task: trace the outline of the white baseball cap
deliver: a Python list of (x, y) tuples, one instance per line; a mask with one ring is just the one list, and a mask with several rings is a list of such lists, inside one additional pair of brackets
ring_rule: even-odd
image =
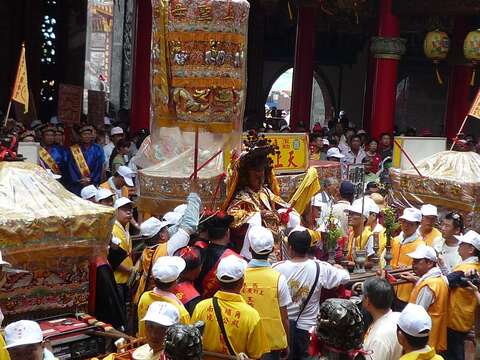
[(330, 144), (329, 140), (324, 138), (322, 141), (323, 141), (323, 145), (325, 146), (329, 146)]
[(119, 166), (117, 170), (117, 172), (125, 181), (126, 185), (130, 187), (134, 186), (133, 179), (134, 175), (135, 177), (135, 172), (128, 167), (126, 166)]
[(61, 178), (62, 178), (62, 176), (58, 174), (56, 174), (50, 169), (46, 169), (47, 175), (57, 180)]
[(105, 116), (104, 117), (104, 125), (111, 125), (111, 119), (109, 117)]
[(378, 215), (380, 213), (380, 209), (373, 199), (367, 196), (364, 197), (359, 199), (353, 201), (352, 206), (359, 207), (361, 210), (362, 204), (362, 200), (363, 202), (364, 213), (367, 218), (370, 213), (374, 213)]
[(9, 267), (12, 265), (8, 262), (3, 260), (2, 253), (0, 249), (0, 266), (4, 266)]
[(187, 204), (182, 204), (174, 208), (173, 212), (182, 214), (182, 216), (183, 216), (186, 210), (187, 206)]
[(114, 195), (109, 189), (101, 188), (99, 188), (96, 193), (95, 198), (96, 202), (106, 199)]
[(308, 231), (307, 228), (304, 227), (300, 225), (299, 225), (295, 227), (289, 232), (288, 236), (290, 236), (292, 233), (297, 232), (301, 232)]
[(356, 213), (362, 215), (367, 219), (370, 214), (370, 210), (369, 212), (367, 204), (364, 204), (362, 210), (362, 204), (357, 202), (354, 202), (352, 205), (348, 206), (345, 210), (345, 212), (351, 212)]
[(328, 150), (326, 156), (327, 158), (331, 157), (335, 157), (336, 158), (341, 159), (345, 157), (344, 155), (340, 153), (340, 151), (337, 147), (333, 147), (329, 149)]
[(438, 217), (438, 211), (436, 206), (430, 204), (426, 204), (421, 206), (421, 212), (423, 216), (434, 216)]
[(159, 233), (162, 229), (163, 228), (168, 225), (168, 222), (159, 220), (159, 219), (155, 217), (151, 217), (142, 223), (140, 227), (140, 235), (147, 238), (150, 238), (154, 236)]
[(181, 213), (175, 212), (167, 212), (163, 217), (163, 221), (165, 221), (169, 224), (167, 225), (175, 225), (179, 223), (183, 215)]
[(96, 196), (97, 190), (95, 186), (93, 185), (89, 185), (83, 188), (82, 189), (80, 194), (83, 200), (88, 200), (92, 198)]
[(124, 134), (124, 132), (122, 128), (117, 126), (118, 127), (113, 127), (111, 130), (111, 136)]
[(255, 226), (250, 226), (246, 234), (245, 240), (249, 241), (250, 246), (255, 253), (261, 255), (268, 254), (272, 251), (274, 243), (272, 232), (268, 229), (262, 226), (254, 225)]
[[(288, 229), (295, 228), (295, 227), (300, 225), (301, 223), (301, 219), (299, 214), (295, 211), (291, 211), (288, 215), (289, 215), (289, 219), (286, 228)], [(278, 210), (279, 215), (280, 214), (282, 214), (288, 211), (288, 209), (286, 208), (282, 208)]]
[(11, 348), (24, 345), (37, 344), (42, 342), (43, 338), (42, 331), (40, 327), (36, 322), (28, 320), (21, 320), (10, 324), (6, 326), (4, 330), (5, 334), (5, 340), (6, 344), (5, 348)]
[(460, 241), (461, 242), (469, 244), (473, 246), (478, 250), (480, 251), (480, 234), (472, 230), (469, 230), (468, 232), (463, 235), (455, 235), (454, 237)]
[(422, 212), (419, 210), (415, 208), (405, 208), (402, 215), (399, 219), (402, 219), (411, 222), (421, 222), (422, 216)]
[(186, 263), (184, 259), (180, 257), (176, 256), (163, 256), (158, 259), (155, 263), (152, 268), (152, 273), (153, 277), (163, 283), (169, 283), (175, 281), (186, 267)]
[(126, 205), (134, 203), (130, 200), (131, 199), (124, 197), (120, 197), (122, 198), (117, 199), (114, 204), (114, 209), (116, 210)]
[(427, 259), (436, 262), (437, 260), (437, 255), (435, 251), (432, 247), (425, 245), (422, 244), (417, 247), (413, 252), (407, 254), (407, 257), (408, 256), (414, 259)]
[(427, 312), (422, 306), (416, 304), (408, 303), (399, 316), (398, 324), (399, 328), (409, 335), (415, 337), (428, 337), (430, 333), (432, 327), (432, 323), (431, 318)]
[(169, 303), (161, 301), (155, 301), (149, 305), (146, 315), (144, 317), (141, 321), (148, 321), (153, 322), (159, 325), (167, 327), (178, 323), (180, 319), (180, 315), (178, 309), (173, 305)]
[(241, 258), (235, 255), (229, 255), (228, 257), (222, 258), (218, 265), (216, 272), (216, 276), (219, 281), (226, 283), (231, 283), (236, 281), (242, 278), (247, 267), (247, 262)]

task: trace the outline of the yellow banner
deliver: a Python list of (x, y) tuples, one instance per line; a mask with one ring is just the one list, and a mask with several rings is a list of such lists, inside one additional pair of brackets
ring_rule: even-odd
[(469, 112), (469, 115), (478, 118), (476, 119), (480, 119), (480, 89), (477, 93), (475, 100)]
[(26, 62), (25, 55), (25, 48), (22, 43), (22, 48), (18, 67), (15, 81), (12, 94), (12, 100), (25, 105), (24, 113), (28, 113), (29, 99), (28, 83)]
[[(305, 172), (309, 166), (309, 146), (308, 135), (305, 133), (265, 133), (265, 138), (272, 140), (273, 143), (279, 147), (280, 153), (272, 157), (274, 168), (276, 174), (293, 173), (298, 173)], [(243, 139), (247, 139), (245, 135)]]

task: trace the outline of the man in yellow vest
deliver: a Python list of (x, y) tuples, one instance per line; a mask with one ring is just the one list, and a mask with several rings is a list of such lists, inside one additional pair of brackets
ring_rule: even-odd
[(179, 312), (180, 316), (180, 323), (185, 324), (190, 324), (190, 315), (181, 302), (172, 291), (176, 283), (179, 276), (186, 266), (185, 262), (181, 257), (173, 256), (163, 256), (156, 261), (152, 268), (152, 274), (155, 284), (155, 288), (151, 291), (145, 292), (140, 298), (138, 306), (138, 317), (139, 321), (138, 328), (138, 333), (139, 337), (145, 337), (146, 335), (145, 323), (140, 320), (144, 318), (150, 304), (156, 301), (166, 302), (175, 306)]
[(133, 267), (133, 263), (131, 255), (132, 251), (132, 244), (129, 233), (129, 224), (133, 215), (132, 211), (133, 209), (133, 204), (131, 200), (125, 197), (122, 197), (114, 202), (114, 208), (116, 211), (116, 219), (112, 231), (112, 235), (120, 240), (119, 247), (126, 253), (126, 257), (124, 259), (114, 270), (114, 275), (122, 302), (126, 303), (128, 299), (128, 289), (127, 284)]
[(260, 359), (262, 355), (270, 351), (270, 347), (266, 339), (262, 322), (258, 312), (244, 301), (240, 293), (244, 283), (244, 274), (248, 264), (237, 255), (230, 255), (221, 259), (216, 270), (216, 276), (220, 284), (220, 289), (212, 298), (204, 300), (197, 304), (192, 316), (192, 324), (199, 320), (205, 322), (205, 328), (203, 334), (203, 344), (204, 350), (228, 355), (237, 356), (244, 354), (251, 359)]
[(459, 360), (463, 360), (465, 356), (464, 344), (468, 334), (474, 326), (475, 314), (477, 303), (474, 292), (467, 288), (468, 284), (463, 277), (468, 279), (468, 275), (472, 273), (480, 272), (480, 234), (474, 231), (468, 231), (465, 235), (456, 236), (460, 243), (458, 250), (460, 256), (462, 260), (447, 277), (449, 281), (450, 293), (448, 304), (447, 345), (446, 357), (449, 359)]
[(114, 175), (109, 178), (106, 182), (103, 182), (100, 186), (100, 188), (109, 189), (114, 195), (115, 199), (122, 197), (129, 197), (129, 188), (134, 186), (133, 178), (136, 173), (127, 166), (120, 166), (117, 170)]
[(437, 256), (435, 251), (432, 247), (425, 245), (421, 245), (413, 252), (406, 255), (413, 259), (412, 265), (415, 275), (419, 276), (419, 279), (413, 278), (409, 275), (402, 275), (402, 277), (408, 280), (417, 280), (410, 296), (409, 302), (424, 307), (430, 316), (432, 321), (432, 327), (429, 338), (429, 345), (439, 352), (445, 351), (447, 347), (447, 316), (448, 294), (448, 281), (437, 265)]
[(434, 349), (428, 345), (429, 337), (432, 327), (432, 322), (430, 316), (423, 307), (415, 304), (408, 304), (401, 313), (398, 321), (397, 332), (398, 341), (403, 348), (404, 355), (399, 360), (444, 360), (441, 356), (436, 354)]
[[(395, 269), (406, 268), (412, 266), (412, 259), (406, 254), (413, 252), (419, 246), (425, 244), (417, 230), (420, 224), (422, 216), (420, 210), (413, 208), (405, 208), (403, 214), (399, 219), (402, 232), (391, 241), (391, 251), (392, 255), (391, 266)], [(394, 311), (401, 311), (409, 301), (411, 291), (413, 288), (413, 283), (408, 283), (395, 286), (396, 295), (396, 299), (394, 303)]]
[(351, 206), (347, 207), (346, 211), (348, 215), (348, 222), (351, 229), (348, 237), (347, 250), (348, 248), (347, 259), (353, 262), (355, 251), (364, 250), (367, 252), (367, 256), (371, 256), (374, 254), (373, 245), (373, 236), (370, 228), (366, 225), (366, 221), (368, 218), (370, 213), (368, 204), (364, 202), (356, 200)]
[(262, 359), (275, 360), (279, 360), (282, 352), (284, 358), (288, 350), (288, 344), (289, 326), (288, 311), (287, 307), (292, 301), (287, 282), (285, 277), (277, 271), (271, 268), (268, 258), (274, 247), (274, 241), (273, 236), (270, 230), (262, 226), (256, 225), (249, 228), (247, 235), (250, 240), (250, 251), (252, 258), (245, 272), (245, 280), (242, 292), (242, 296), (247, 303), (257, 310), (260, 316), (270, 348), (270, 353), (263, 356)]
[(436, 206), (428, 204), (424, 204), (421, 208), (422, 217), (421, 224), (419, 231), (423, 239), (428, 246), (432, 246), (435, 239), (440, 239), (442, 236), (440, 230), (435, 227), (438, 217), (438, 211)]

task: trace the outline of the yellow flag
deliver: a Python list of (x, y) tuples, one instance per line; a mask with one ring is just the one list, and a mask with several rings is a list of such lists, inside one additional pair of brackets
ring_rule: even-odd
[(29, 93), (28, 86), (27, 71), (25, 55), (25, 48), (22, 43), (22, 48), (18, 67), (15, 81), (12, 94), (12, 100), (22, 104), (24, 104), (24, 113), (28, 113), (29, 99)]
[(477, 93), (475, 100), (469, 112), (469, 115), (478, 118), (476, 119), (480, 119), (480, 89)]

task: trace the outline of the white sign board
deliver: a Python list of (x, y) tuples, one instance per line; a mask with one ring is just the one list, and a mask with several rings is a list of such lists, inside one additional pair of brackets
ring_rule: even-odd
[(38, 153), (40, 145), (39, 143), (33, 142), (19, 142), (18, 147), (18, 153), (23, 155), (26, 161), (33, 162), (31, 163), (39, 164), (39, 158)]
[(400, 145), (414, 163), (415, 163), (439, 152), (447, 150), (447, 139), (444, 137), (395, 137), (394, 142), (393, 157), (392, 161), (393, 167), (403, 169), (401, 170), (411, 169), (412, 166), (406, 155), (400, 150)]

